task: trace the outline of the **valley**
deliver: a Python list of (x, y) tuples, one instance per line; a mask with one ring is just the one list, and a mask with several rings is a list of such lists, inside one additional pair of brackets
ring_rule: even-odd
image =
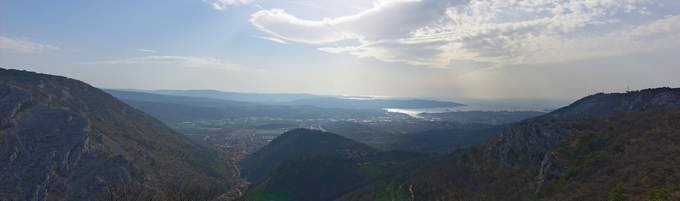
[[(680, 89), (660, 88), (609, 94), (595, 94), (548, 113), (521, 111), (450, 111), (442, 113), (423, 113), (418, 117), (376, 109), (329, 108), (304, 105), (280, 105), (186, 96), (174, 96), (140, 92), (101, 90), (68, 78), (15, 70), (1, 70), (0, 75), (0, 98), (3, 117), (0, 135), (3, 180), (9, 182), (0, 187), (0, 198), (11, 200), (31, 200), (37, 195), (55, 199), (130, 201), (135, 200), (157, 200), (322, 201), (429, 200), (536, 200), (638, 200), (649, 199), (672, 200), (678, 197), (678, 146)], [(579, 189), (578, 193), (570, 193), (571, 189)]]
[[(259, 201), (266, 200), (336, 200), (359, 201), (390, 200), (545, 200), (675, 200), (680, 198), (678, 182), (680, 170), (677, 165), (679, 129), (680, 89), (659, 88), (615, 94), (598, 94), (584, 98), (568, 106), (539, 117), (512, 124), (495, 131), (488, 141), (445, 155), (411, 155), (403, 153), (373, 151), (358, 157), (349, 157), (331, 154), (309, 157), (296, 154), (273, 156), (277, 158), (288, 158), (289, 162), (282, 165), (266, 179), (250, 189), (245, 200)], [(302, 189), (312, 189), (328, 185), (346, 192), (331, 192), (323, 194), (336, 196), (320, 198)], [(332, 174), (317, 173), (329, 169), (333, 170)], [(387, 159), (388, 163), (382, 157), (396, 153)], [(266, 146), (258, 155), (267, 153)], [(330, 134), (317, 133), (318, 137)], [(276, 143), (280, 150), (284, 145)], [(315, 132), (311, 131), (291, 131), (296, 132)]]
[[(356, 104), (357, 99), (324, 98), (317, 103), (307, 94), (253, 94), (212, 91), (140, 91), (106, 90), (114, 96), (145, 112), (162, 120), (171, 127), (199, 143), (227, 150), (233, 160), (239, 160), (259, 149), (284, 132), (297, 128), (305, 128), (326, 131), (338, 134), (382, 150), (414, 149), (404, 143), (420, 133), (436, 131), (447, 133), (453, 133), (471, 130), (479, 130), (496, 126), (502, 123), (514, 122), (542, 114), (542, 112), (508, 112), (480, 111), (473, 115), (454, 113), (441, 113), (453, 118), (440, 118), (436, 114), (422, 113), (432, 117), (420, 118), (380, 108), (399, 104), (413, 108), (437, 106), (445, 103), (435, 101), (421, 100), (410, 102), (392, 102), (380, 100), (375, 103), (370, 103), (371, 99), (361, 99), (363, 106), (349, 109), (348, 105)], [(494, 119), (500, 113), (507, 115), (516, 115), (501, 121)], [(268, 100), (278, 100), (274, 102), (265, 102), (262, 96), (266, 96)], [(461, 147), (479, 142), (465, 144), (463, 139)], [(457, 103), (448, 103), (453, 106), (462, 105)], [(443, 152), (455, 150), (457, 148), (451, 148)], [(306, 103), (301, 105), (292, 104), (300, 102)], [(329, 106), (329, 99), (335, 104)], [(369, 105), (376, 108), (365, 108)]]
[(680, 5), (680, 0), (182, 0), (104, 1), (82, 0), (0, 0), (0, 201), (680, 201)]

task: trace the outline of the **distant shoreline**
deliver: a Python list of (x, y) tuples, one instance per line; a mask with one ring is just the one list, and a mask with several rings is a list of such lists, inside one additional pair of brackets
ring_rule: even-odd
[(425, 118), (420, 114), (429, 113), (436, 113), (459, 112), (544, 112), (546, 113), (551, 111), (554, 109), (546, 108), (524, 108), (520, 107), (514, 108), (492, 108), (481, 106), (462, 106), (458, 107), (454, 107), (432, 108), (384, 108), (382, 109), (388, 112), (406, 114), (412, 117), (417, 118)]

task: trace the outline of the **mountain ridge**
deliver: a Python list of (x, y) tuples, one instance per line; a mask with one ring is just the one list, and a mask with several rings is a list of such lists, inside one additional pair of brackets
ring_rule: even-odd
[(205, 98), (234, 101), (254, 103), (269, 105), (304, 106), (311, 106), (323, 108), (348, 109), (374, 109), (397, 108), (409, 108), (413, 109), (420, 108), (437, 108), (465, 106), (464, 104), (448, 101), (413, 98), (379, 98), (361, 97), (307, 94), (301, 93), (253, 93), (227, 92), (216, 90), (125, 90), (107, 89), (107, 91), (123, 91), (154, 94), (201, 98)]
[[(346, 194), (341, 200), (374, 200), (390, 192), (389, 199), (396, 200), (600, 200), (640, 200), (644, 199), (669, 200), (680, 199), (680, 186), (676, 186), (680, 173), (677, 163), (680, 147), (672, 143), (680, 140), (679, 128), (675, 126), (680, 119), (679, 100), (680, 89), (659, 88), (619, 94), (599, 94), (587, 97), (552, 113), (510, 125), (497, 136), (486, 144), (451, 154), (445, 160), (431, 163), (420, 170), (410, 173), (407, 180), (397, 185), (372, 185), (371, 190)], [(645, 187), (635, 187), (642, 182)], [(415, 188), (402, 189), (404, 185)], [(608, 172), (618, 175), (610, 177)], [(572, 188), (579, 188), (575, 193)], [(670, 157), (658, 158), (665, 155)]]
[(636, 111), (661, 107), (668, 108), (680, 108), (680, 88), (661, 87), (659, 88), (653, 88), (634, 91), (628, 91), (624, 93), (599, 93), (582, 98), (567, 106), (550, 113), (545, 116), (552, 118), (569, 118), (580, 117), (601, 116), (610, 115), (624, 111)]
[(385, 116), (385, 111), (374, 109), (369, 110), (351, 109), (338, 109), (322, 108), (311, 106), (287, 105), (274, 105), (226, 100), (219, 99), (157, 94), (142, 92), (107, 90), (107, 92), (138, 109), (146, 112), (166, 122), (179, 122), (197, 120), (218, 120), (234, 118), (264, 117), (283, 118), (313, 119), (334, 117), (337, 118), (363, 118), (381, 116)]
[[(386, 180), (372, 180), (336, 197), (320, 199), (342, 201), (409, 200), (504, 200), (508, 201), (543, 200), (547, 201), (576, 200), (608, 200), (613, 201), (636, 200), (680, 200), (680, 169), (678, 165), (680, 149), (677, 145), (680, 140), (680, 89), (658, 88), (625, 93), (601, 94), (586, 97), (554, 112), (505, 126), (498, 134), (485, 144), (454, 152), (445, 156), (440, 156), (420, 161), (409, 170), (392, 175)], [(287, 193), (263, 194), (274, 188), (267, 188), (249, 192), (246, 200), (270, 200), (274, 198), (285, 198)], [(277, 189), (295, 189), (296, 179), (311, 180), (303, 175), (294, 176), (294, 170), (281, 169), (272, 175), (289, 175), (278, 179), (280, 183), (283, 178), (293, 187)], [(298, 162), (310, 166), (327, 160), (315, 160)], [(324, 180), (325, 175), (314, 175), (314, 181)]]
[[(562, 140), (571, 136), (574, 132), (568, 129), (550, 127), (551, 122), (558, 121), (572, 121), (577, 119), (592, 118), (602, 118), (611, 116), (619, 113), (641, 111), (658, 108), (666, 108), (671, 109), (680, 108), (680, 88), (655, 88), (636, 91), (632, 91), (624, 93), (616, 93), (606, 94), (602, 93), (589, 96), (578, 100), (568, 106), (562, 108), (542, 116), (522, 121), (503, 131), (492, 141), (487, 151), (508, 164), (512, 163), (507, 158), (510, 152), (516, 152), (519, 150), (525, 150), (535, 157), (540, 157), (548, 150), (560, 144)], [(531, 139), (534, 141), (521, 141), (524, 139)], [(529, 138), (526, 136), (533, 136)]]
[(24, 71), (0, 69), (0, 125), (0, 167), (1, 171), (0, 199), (17, 200), (101, 200), (105, 197), (119, 199), (132, 193), (149, 198), (172, 200), (180, 193), (180, 185), (187, 185), (226, 192), (231, 185), (233, 175), (229, 161), (222, 159), (213, 151), (193, 143), (152, 117), (129, 106), (106, 93), (83, 82), (68, 78)]

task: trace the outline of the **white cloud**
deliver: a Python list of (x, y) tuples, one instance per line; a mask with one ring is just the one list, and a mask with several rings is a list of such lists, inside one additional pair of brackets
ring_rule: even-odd
[[(445, 1), (433, 1), (425, 3), (412, 0), (394, 0), (390, 1), (378, 1), (373, 8), (353, 15), (334, 18), (327, 18), (320, 20), (304, 20), (288, 13), (284, 10), (278, 9), (264, 10), (254, 13), (251, 17), (251, 23), (260, 30), (275, 36), (289, 41), (313, 44), (322, 44), (336, 42), (348, 39), (355, 39), (371, 41), (400, 38), (409, 35), (409, 32), (418, 28), (426, 25), (442, 16), (447, 4), (450, 4)], [(441, 12), (418, 12), (422, 10), (432, 10)], [(404, 14), (417, 12), (419, 14)]]
[(282, 39), (294, 42), (311, 43), (327, 43), (341, 40), (344, 38), (341, 33), (337, 32), (330, 27), (330, 22), (322, 21), (301, 20), (294, 16), (290, 15), (283, 10), (273, 9), (275, 10), (266, 10), (260, 11), (252, 15), (251, 23), (260, 30)]
[(138, 52), (147, 53), (157, 53), (157, 52), (156, 50), (146, 49), (137, 49)]
[(281, 39), (273, 37), (259, 36), (254, 36), (257, 38), (270, 41), (275, 42), (281, 44), (287, 44), (289, 43)]
[(156, 65), (178, 65), (188, 67), (194, 67), (211, 68), (227, 70), (239, 70), (240, 66), (235, 64), (229, 63), (224, 62), (218, 59), (210, 57), (199, 57), (177, 56), (160, 56), (156, 55), (154, 56), (149, 56), (126, 58), (122, 59), (101, 61), (91, 62), (87, 62), (84, 64), (111, 65), (124, 65), (139, 64), (143, 65), (147, 64)]
[(230, 6), (236, 6), (249, 4), (254, 2), (257, 0), (204, 0), (202, 1), (208, 4), (217, 10), (223, 10)]
[(363, 58), (373, 58), (390, 62), (404, 62), (409, 64), (436, 67), (445, 67), (460, 61), (486, 63), (499, 65), (512, 64), (551, 63), (635, 53), (657, 49), (680, 46), (678, 38), (680, 34), (680, 2), (673, 0), (587, 0), (579, 1), (557, 0), (527, 0), (519, 1), (497, 0), (384, 0), (376, 2), (373, 8), (353, 15), (315, 20), (301, 19), (280, 9), (262, 10), (253, 14), (250, 21), (256, 28), (281, 40), (317, 45), (321, 51), (354, 55)]
[(59, 49), (58, 47), (46, 44), (43, 44), (22, 39), (11, 38), (3, 36), (0, 36), (0, 50), (8, 50), (16, 52), (25, 53), (33, 53), (51, 50), (55, 50)]

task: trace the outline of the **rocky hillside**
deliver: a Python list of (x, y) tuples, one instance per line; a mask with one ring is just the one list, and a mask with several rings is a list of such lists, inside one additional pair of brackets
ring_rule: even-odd
[[(342, 160), (342, 158), (316, 157), (285, 162), (265, 179), (248, 192), (245, 200), (313, 200), (364, 201), (388, 200), (393, 201), (540, 201), (580, 201), (584, 200), (601, 201), (629, 201), (646, 200), (663, 201), (680, 200), (680, 94), (680, 89), (661, 88), (617, 94), (600, 94), (584, 98), (567, 107), (545, 115), (503, 127), (488, 143), (440, 157), (422, 157), (416, 160), (406, 157), (407, 153), (392, 153), (391, 160), (365, 157), (359, 160)], [(281, 147), (296, 147), (295, 142)], [(322, 187), (333, 187), (334, 192)]]
[(404, 175), (393, 183), (368, 185), (364, 190), (346, 194), (341, 200), (539, 200), (591, 200), (595, 201), (654, 200), (680, 200), (680, 194), (680, 145), (680, 89), (661, 88), (618, 94), (600, 94), (584, 98), (567, 107), (546, 115), (509, 126), (486, 145), (455, 153), (440, 161), (434, 161)]
[(579, 100), (568, 106), (550, 113), (546, 115), (516, 124), (505, 130), (490, 143), (487, 150), (488, 154), (493, 155), (501, 161), (507, 164), (521, 164), (542, 159), (547, 151), (554, 148), (562, 143), (562, 141), (572, 136), (575, 132), (575, 128), (562, 126), (560, 123), (589, 119), (605, 118), (625, 112), (639, 112), (657, 109), (680, 109), (680, 89), (662, 88), (658, 88), (624, 93), (602, 94), (592, 95)]
[(121, 102), (104, 92), (79, 81), (67, 78), (23, 71), (0, 69), (0, 182), (0, 200), (130, 200), (142, 197), (166, 200), (177, 200), (186, 195), (182, 192), (189, 189), (197, 196), (209, 196), (228, 191), (234, 172), (229, 162), (220, 158), (215, 152), (196, 145), (167, 127), (157, 120)]

